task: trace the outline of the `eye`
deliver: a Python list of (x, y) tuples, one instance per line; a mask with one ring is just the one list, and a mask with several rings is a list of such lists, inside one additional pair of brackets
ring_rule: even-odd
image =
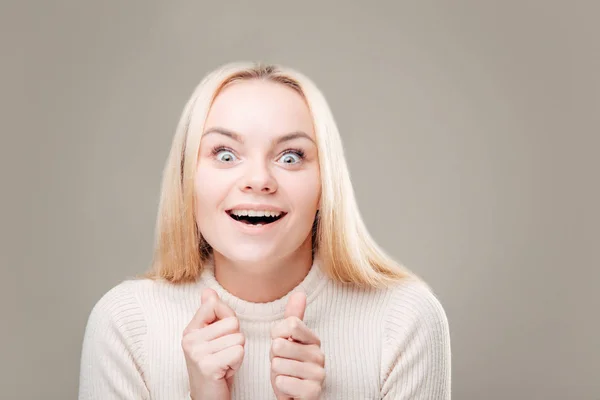
[(284, 163), (285, 164), (296, 164), (302, 161), (304, 157), (304, 152), (300, 150), (288, 150), (279, 158), (280, 162)]
[(229, 163), (235, 161), (236, 157), (232, 151), (225, 149), (220, 149), (215, 152), (215, 156), (217, 160), (225, 163)]

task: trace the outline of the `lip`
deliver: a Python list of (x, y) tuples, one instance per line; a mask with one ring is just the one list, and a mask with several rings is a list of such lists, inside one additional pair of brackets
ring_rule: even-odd
[(286, 213), (286, 211), (276, 206), (269, 205), (265, 204), (240, 204), (234, 206), (227, 209), (226, 208), (226, 212), (229, 212), (233, 210), (243, 210), (264, 211), (274, 211), (279, 212)]
[[(288, 213), (279, 208), (266, 205), (246, 204), (241, 204), (225, 211), (226, 218), (234, 224), (233, 226), (244, 234), (253, 235), (259, 235), (265, 233), (274, 229), (284, 220)], [(228, 213), (233, 210), (276, 211), (284, 213), (278, 220), (261, 226), (252, 225), (243, 223), (232, 218)]]

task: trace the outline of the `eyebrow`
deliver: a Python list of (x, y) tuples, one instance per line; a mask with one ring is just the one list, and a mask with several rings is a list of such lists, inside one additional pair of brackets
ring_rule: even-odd
[[(230, 130), (219, 127), (212, 127), (204, 132), (203, 136), (211, 134), (220, 134), (228, 137), (242, 144), (244, 143), (242, 136), (238, 133), (234, 132)], [(278, 144), (295, 139), (299, 138), (303, 138), (307, 139), (316, 144), (315, 142), (309, 135), (302, 131), (294, 131), (279, 137), (273, 140), (274, 144)]]

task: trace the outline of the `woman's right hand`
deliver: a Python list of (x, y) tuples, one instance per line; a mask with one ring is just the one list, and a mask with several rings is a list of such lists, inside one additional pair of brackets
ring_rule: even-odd
[(239, 321), (234, 311), (218, 298), (216, 291), (207, 288), (203, 292), (201, 298), (201, 306), (183, 332), (182, 344), (188, 372), (190, 387), (190, 395), (193, 400), (207, 399), (224, 400), (229, 400), (231, 385), (235, 373), (241, 365), (244, 354), (245, 336), (240, 332)]

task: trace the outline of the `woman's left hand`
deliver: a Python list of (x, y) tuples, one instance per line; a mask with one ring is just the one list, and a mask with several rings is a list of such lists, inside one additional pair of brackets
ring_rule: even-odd
[(299, 292), (291, 295), (285, 310), (284, 319), (273, 326), (271, 333), (272, 342), (270, 354), (271, 366), (271, 383), (278, 400), (298, 399), (309, 400), (316, 400), (320, 398), (325, 377), (325, 359), (320, 340), (303, 322), (304, 313), (306, 306), (306, 295)]

